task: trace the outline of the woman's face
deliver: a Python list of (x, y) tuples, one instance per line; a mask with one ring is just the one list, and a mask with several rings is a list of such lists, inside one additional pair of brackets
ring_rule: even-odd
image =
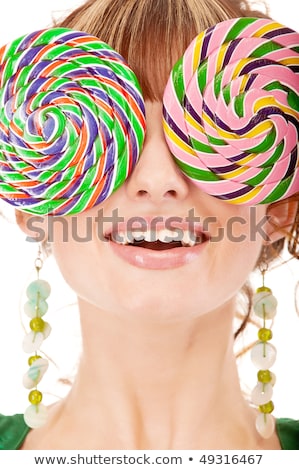
[(266, 207), (262, 206), (252, 208), (230, 204), (204, 193), (184, 176), (176, 165), (165, 141), (162, 126), (162, 104), (146, 102), (147, 129), (144, 146), (140, 159), (129, 179), (104, 203), (78, 215), (58, 218), (48, 229), (54, 255), (65, 279), (80, 297), (104, 310), (118, 315), (145, 316), (167, 320), (194, 317), (217, 309), (237, 293), (254, 267), (266, 234)]

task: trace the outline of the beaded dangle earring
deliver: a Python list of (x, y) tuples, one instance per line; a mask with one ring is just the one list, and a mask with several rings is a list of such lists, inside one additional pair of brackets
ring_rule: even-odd
[(47, 370), (49, 364), (47, 359), (42, 357), (39, 350), (42, 343), (49, 335), (51, 331), (50, 325), (46, 322), (42, 318), (49, 308), (46, 300), (50, 294), (51, 289), (49, 283), (39, 278), (39, 276), (43, 263), (41, 251), (41, 247), (39, 247), (37, 257), (35, 260), (35, 267), (37, 279), (28, 285), (26, 292), (28, 299), (24, 306), (24, 311), (31, 319), (29, 325), (31, 330), (25, 337), (23, 343), (23, 350), (30, 355), (28, 360), (29, 368), (23, 379), (24, 388), (31, 389), (28, 398), (31, 405), (25, 410), (24, 419), (27, 425), (32, 428), (37, 428), (43, 426), (47, 419), (47, 408), (41, 403), (42, 399), (42, 394), (37, 388), (38, 384)]
[(268, 265), (264, 250), (263, 255), (259, 268), (262, 276), (262, 286), (258, 288), (253, 298), (253, 308), (255, 315), (262, 320), (262, 326), (258, 332), (258, 340), (251, 350), (251, 359), (253, 363), (258, 370), (257, 376), (258, 382), (252, 392), (251, 399), (253, 404), (257, 406), (259, 411), (256, 421), (256, 428), (260, 435), (265, 438), (269, 438), (273, 434), (275, 427), (275, 420), (271, 414), (274, 410), (274, 406), (272, 401), (273, 389), (275, 382), (275, 374), (269, 370), (275, 362), (276, 358), (276, 349), (270, 342), (272, 338), (271, 324), (267, 327), (267, 322), (272, 321), (276, 314), (277, 302), (276, 298), (273, 296), (270, 288), (265, 286), (265, 276), (268, 269)]

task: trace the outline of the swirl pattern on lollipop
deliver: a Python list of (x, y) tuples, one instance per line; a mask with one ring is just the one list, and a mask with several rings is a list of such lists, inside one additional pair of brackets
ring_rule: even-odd
[(120, 55), (109, 46), (98, 39), (85, 33), (63, 28), (53, 28), (34, 32), (22, 37), (0, 49), (0, 197), (22, 210), (36, 214), (64, 215), (81, 212), (103, 201), (124, 182), (134, 167), (139, 157), (145, 134), (145, 116), (144, 103), (137, 78)]
[(204, 31), (194, 40), (174, 67), (164, 94), (164, 128), (167, 141), (177, 163), (184, 173), (205, 192), (231, 203), (253, 205), (273, 202), (290, 196), (299, 191), (299, 166), (298, 147), (299, 125), (299, 34), (280, 24), (267, 19), (239, 18), (225, 21)]

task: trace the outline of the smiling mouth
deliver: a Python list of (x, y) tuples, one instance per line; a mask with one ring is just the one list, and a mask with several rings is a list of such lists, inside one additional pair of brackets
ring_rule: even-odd
[(210, 238), (204, 233), (197, 234), (186, 231), (171, 232), (164, 230), (159, 232), (136, 232), (138, 231), (112, 233), (106, 237), (107, 240), (120, 245), (139, 248), (156, 251), (160, 251), (171, 250), (177, 248), (187, 249), (202, 244)]
[(178, 241), (174, 241), (165, 243), (158, 240), (158, 241), (153, 242), (139, 241), (134, 242), (129, 244), (129, 246), (133, 246), (157, 251), (168, 250), (175, 248), (180, 248), (185, 247), (190, 245), (182, 245), (182, 243)]

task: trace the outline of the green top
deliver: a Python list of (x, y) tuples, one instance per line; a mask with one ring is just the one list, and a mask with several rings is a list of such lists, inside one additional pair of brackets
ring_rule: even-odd
[[(23, 415), (19, 414), (11, 416), (5, 416), (0, 414), (0, 450), (16, 450), (20, 448), (24, 440), (30, 429), (24, 422)], [(281, 418), (276, 420), (276, 429), (283, 450), (299, 450), (299, 421), (286, 418)]]
[(20, 448), (26, 436), (30, 430), (24, 421), (23, 416), (24, 415), (18, 414), (11, 416), (5, 416), (0, 413), (0, 450), (16, 450)]

